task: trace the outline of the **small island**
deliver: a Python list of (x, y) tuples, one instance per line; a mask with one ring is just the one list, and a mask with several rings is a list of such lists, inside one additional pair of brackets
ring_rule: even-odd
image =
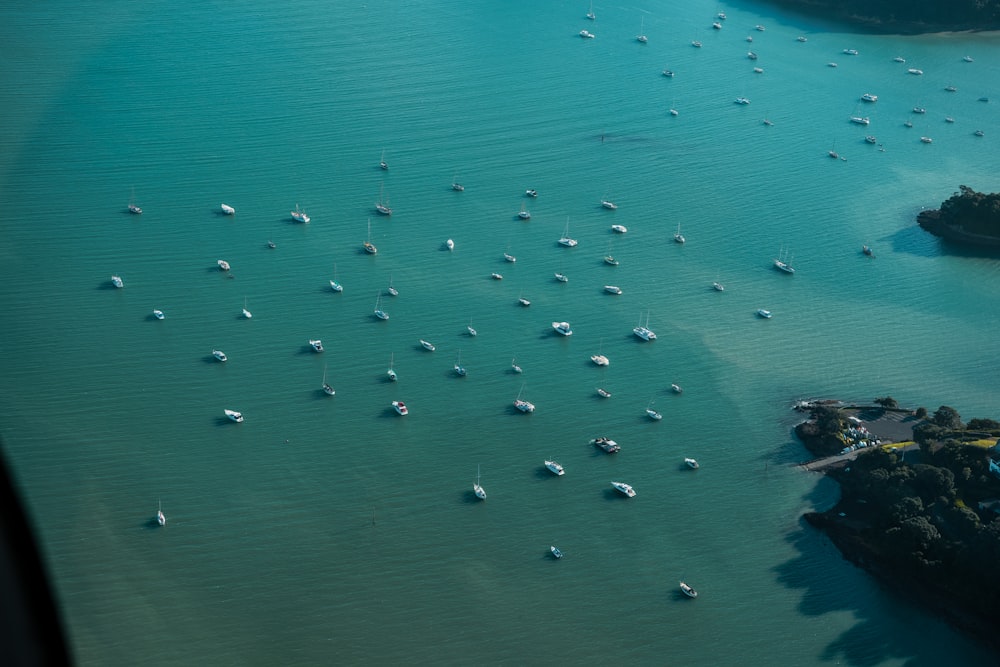
[[(991, 419), (973, 419), (964, 424), (956, 409), (943, 405), (930, 415), (925, 409), (901, 410), (892, 397), (882, 397), (869, 406), (847, 406), (835, 401), (800, 403), (796, 408), (810, 413), (809, 419), (796, 427), (796, 432), (809, 451), (823, 460), (823, 471), (841, 484), (841, 498), (833, 509), (804, 514), (805, 521), (826, 533), (847, 560), (864, 569), (891, 590), (945, 618), (948, 622), (1000, 651), (996, 624), (1000, 614), (1000, 466), (996, 449), (1000, 423)], [(898, 424), (908, 420), (913, 440), (886, 443), (878, 436), (880, 424), (885, 418)]]
[(927, 210), (918, 213), (917, 222), (924, 230), (952, 242), (988, 248), (1000, 248), (1000, 193), (986, 194), (975, 191), (962, 184), (959, 191), (942, 203), (939, 209)]

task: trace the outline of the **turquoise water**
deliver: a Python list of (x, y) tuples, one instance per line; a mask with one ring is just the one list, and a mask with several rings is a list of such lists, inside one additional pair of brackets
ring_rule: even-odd
[[(888, 596), (799, 519), (835, 501), (836, 486), (793, 466), (807, 455), (791, 436), (793, 400), (821, 395), (861, 400), (888, 394), (912, 406), (952, 405), (965, 417), (995, 417), (999, 279), (996, 259), (948, 249), (915, 227), (915, 215), (965, 185), (996, 192), (1000, 45), (995, 35), (867, 36), (763, 8), (695, 2), (683, 7), (595, 4), (596, 22), (583, 19), (588, 3), (285, 4), (247, 2), (234, 6), (64, 4), (0, 10), (7, 54), (1, 71), (0, 206), (5, 218), (0, 299), (4, 314), (0, 415), (7, 456), (34, 522), (80, 664), (548, 663), (735, 664), (992, 664), (995, 658), (936, 620)], [(623, 450), (612, 458), (587, 443), (599, 433), (616, 438)], [(643, 344), (630, 332), (646, 315), (659, 340)], [(770, 261), (782, 250), (793, 258), (795, 277), (775, 272)], [(610, 480), (633, 484), (637, 498), (617, 498)], [(547, 457), (563, 463), (567, 474), (557, 479), (541, 467)], [(518, 392), (538, 407), (530, 416), (512, 409)], [(700, 589), (696, 602), (676, 593), (680, 578)], [(298, 202), (313, 222), (294, 225), (287, 214)], [(381, 193), (395, 209), (390, 219), (372, 210)], [(159, 501), (169, 521), (164, 529), (149, 526)], [(471, 499), (477, 468), (490, 498)], [(572, 323), (573, 337), (554, 336), (551, 321)], [(377, 256), (362, 253), (370, 217)], [(227, 423), (223, 408), (242, 410), (245, 423)], [(867, 129), (847, 122), (858, 111), (873, 119)], [(709, 27), (720, 9), (729, 15), (721, 32)], [(612, 363), (604, 370), (588, 360), (600, 350)], [(411, 407), (405, 419), (390, 410), (397, 398)], [(140, 218), (124, 211), (131, 196), (145, 211)], [(576, 249), (556, 244), (568, 224)], [(327, 352), (313, 355), (306, 341), (320, 337)], [(389, 322), (371, 315), (380, 294)], [(338, 395), (321, 394), (324, 369)], [(650, 403), (665, 416), (659, 423), (644, 416)], [(683, 470), (684, 456), (698, 457), (699, 471)], [(390, 356), (400, 380), (384, 381)], [(451, 372), (460, 355), (468, 377)], [(567, 555), (551, 561), (550, 543)]]

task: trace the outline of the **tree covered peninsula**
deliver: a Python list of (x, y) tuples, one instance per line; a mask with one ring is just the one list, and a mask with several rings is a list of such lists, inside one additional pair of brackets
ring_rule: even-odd
[[(848, 560), (868, 571), (887, 587), (928, 608), (1000, 651), (1000, 636), (996, 631), (1000, 608), (1000, 466), (994, 459), (1000, 423), (990, 419), (973, 419), (964, 424), (956, 410), (942, 405), (933, 415), (920, 408), (920, 422), (913, 427), (914, 443), (869, 447), (826, 471), (841, 484), (841, 498), (835, 507), (825, 512), (805, 514), (805, 521), (825, 532)], [(823, 454), (852, 427), (848, 415), (834, 405), (814, 405), (810, 420), (796, 428), (805, 445)]]
[(948, 3), (937, 0), (768, 0), (773, 4), (797, 11), (804, 14), (816, 15), (862, 27), (871, 31), (887, 33), (917, 33), (1000, 29), (1000, 0), (952, 0)]
[(1000, 247), (1000, 193), (986, 194), (975, 191), (962, 184), (959, 191), (942, 203), (940, 209), (923, 211), (917, 216), (918, 224), (926, 231), (951, 241), (967, 244), (991, 247)]

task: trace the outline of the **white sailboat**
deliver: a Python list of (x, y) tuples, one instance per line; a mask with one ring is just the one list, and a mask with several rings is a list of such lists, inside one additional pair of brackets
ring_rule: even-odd
[(521, 398), (524, 387), (523, 383), (514, 402), (514, 405), (516, 409), (524, 413), (532, 413), (535, 409), (535, 405)]
[(378, 319), (385, 320), (389, 320), (389, 315), (382, 309), (381, 302), (381, 296), (380, 292), (377, 296), (377, 299), (375, 307), (374, 314)]
[(392, 275), (390, 275), (390, 278), (388, 290), (389, 295), (394, 296), (398, 296), (398, 291), (393, 285)]
[(165, 526), (166, 520), (164, 513), (162, 511), (162, 505), (158, 499), (157, 522), (159, 526)]
[(375, 205), (376, 211), (382, 215), (389, 216), (393, 215), (392, 214), (392, 210), (388, 204), (388, 200), (383, 199), (383, 188), (384, 187), (380, 186), (380, 190), (379, 201)]
[(335, 262), (334, 269), (334, 279), (330, 280), (330, 285), (332, 290), (336, 292), (343, 292), (343, 287), (337, 280), (337, 266)]
[(139, 206), (135, 204), (134, 197), (134, 188), (132, 188), (128, 205), (128, 211), (132, 214), (141, 215), (143, 211)]
[(472, 337), (476, 337), (478, 334), (477, 329), (473, 328), (471, 323), (472, 321), (470, 317), (470, 321), (468, 326), (467, 327), (467, 331), (469, 336)]
[(652, 398), (647, 406), (646, 411), (647, 416), (653, 420), (658, 421), (662, 419), (662, 414), (655, 410), (653, 407), (654, 400)]
[(589, 10), (586, 15), (586, 18), (590, 20), (596, 20), (596, 16), (593, 9), (593, 1), (591, 0), (590, 6)]
[(644, 32), (644, 17), (641, 17), (641, 25), (639, 34), (636, 37), (637, 41), (641, 43), (647, 43), (648, 39)]
[(379, 165), (382, 170), (388, 170), (388, 165), (386, 161), (385, 160), (385, 150), (383, 149), (381, 154), (380, 161)]
[(568, 217), (566, 223), (562, 237), (558, 241), (558, 243), (564, 246), (569, 247), (574, 247), (579, 243), (574, 239), (569, 236), (569, 221)]
[(609, 366), (609, 359), (602, 354), (603, 342), (603, 337), (600, 343), (599, 350), (598, 354), (592, 355), (590, 358), (593, 363), (599, 366)]
[(678, 223), (677, 230), (674, 235), (674, 239), (676, 243), (682, 244), (686, 242), (685, 237), (681, 234), (680, 227), (680, 223)]
[(242, 316), (246, 319), (251, 319), (253, 316), (251, 312), (247, 308), (247, 300), (245, 296), (244, 305), (242, 311)]
[(777, 269), (785, 273), (794, 274), (795, 270), (791, 265), (791, 261), (787, 255), (787, 251), (782, 248), (779, 252), (779, 256), (773, 260), (774, 266)]
[(387, 376), (390, 381), (395, 382), (398, 378), (397, 374), (394, 369), (394, 353), (391, 353), (390, 359), (390, 363), (387, 372)]
[(515, 373), (519, 374), (523, 373), (523, 369), (516, 362), (516, 357), (512, 359), (511, 366), (511, 370)]
[(368, 222), (368, 234), (367, 239), (364, 243), (363, 246), (366, 253), (374, 255), (378, 253), (376, 246), (372, 243), (371, 238), (371, 222), (369, 217)]
[(477, 477), (476, 481), (473, 486), (473, 488), (475, 495), (478, 499), (485, 500), (486, 498), (486, 493), (484, 489), (480, 483), (480, 469), (477, 465)]
[(289, 213), (295, 222), (304, 223), (308, 223), (312, 220), (304, 211), (300, 209), (299, 205), (297, 202), (295, 209)]
[(325, 364), (323, 377), (322, 388), (325, 394), (331, 396), (335, 395), (335, 391), (333, 387), (327, 382), (327, 369)]
[(656, 335), (652, 330), (648, 328), (649, 318), (649, 314), (647, 311), (646, 323), (642, 325), (642, 321), (640, 317), (640, 324), (633, 329), (633, 333), (642, 340), (648, 341), (656, 339)]
[(457, 376), (464, 377), (467, 373), (465, 367), (461, 365), (461, 350), (459, 350), (457, 359), (454, 366), (454, 370)]

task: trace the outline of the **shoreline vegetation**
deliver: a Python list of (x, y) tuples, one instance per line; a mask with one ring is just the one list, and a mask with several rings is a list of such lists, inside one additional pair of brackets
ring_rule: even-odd
[(926, 231), (949, 241), (974, 246), (992, 248), (1000, 248), (1000, 193), (986, 194), (975, 191), (964, 185), (959, 185), (959, 191), (942, 203), (939, 209), (921, 211), (917, 217), (918, 224)]
[(1000, 0), (955, 0), (945, 3), (920, 0), (916, 2), (900, 0), (766, 0), (771, 4), (808, 16), (815, 16), (844, 23), (876, 33), (889, 34), (914, 34), (973, 31), (991, 31), (1000, 29)]
[(889, 590), (934, 613), (1000, 653), (1000, 637), (996, 632), (996, 620), (1000, 615), (1000, 463), (997, 451), (1000, 423), (991, 419), (971, 419), (965, 424), (956, 410), (943, 405), (930, 415), (925, 408), (901, 409), (892, 397), (878, 398), (870, 405), (847, 405), (838, 401), (799, 402), (794, 408), (810, 415), (794, 429), (806, 448), (823, 462), (822, 470), (841, 485), (841, 498), (831, 510), (804, 514), (805, 521), (826, 534), (847, 560), (867, 571)]

